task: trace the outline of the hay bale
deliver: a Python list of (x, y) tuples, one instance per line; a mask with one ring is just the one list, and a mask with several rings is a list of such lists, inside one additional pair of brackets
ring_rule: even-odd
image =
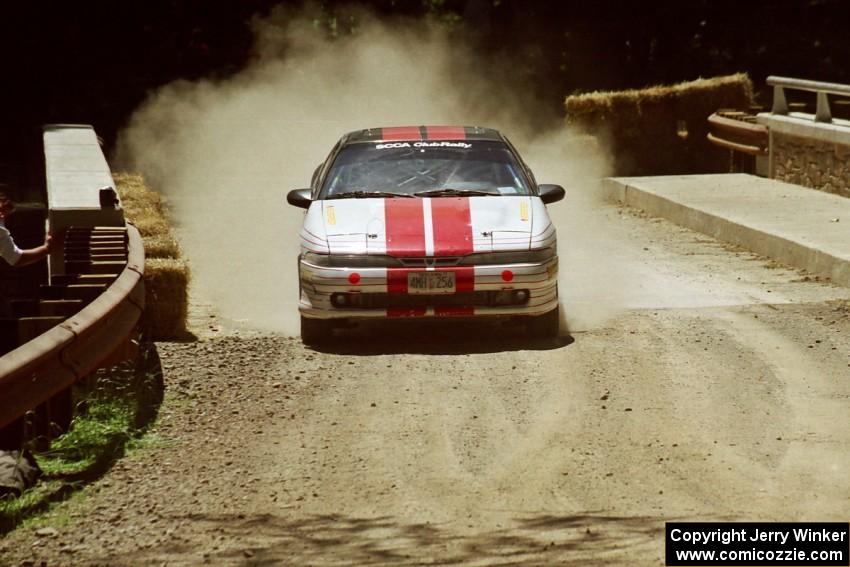
[(151, 340), (163, 340), (185, 337), (188, 306), (188, 285), (190, 277), (186, 263), (180, 259), (181, 253), (178, 243), (171, 233), (171, 228), (166, 213), (166, 203), (162, 196), (148, 187), (140, 174), (117, 173), (114, 178), (126, 219), (134, 224), (142, 236), (146, 257), (145, 268), (146, 305), (140, 325)]
[(151, 213), (164, 215), (166, 207), (164, 199), (160, 194), (148, 187), (141, 175), (128, 173), (117, 173), (113, 176), (125, 213), (131, 217), (138, 216), (146, 209), (151, 209)]
[(128, 214), (126, 218), (136, 226), (143, 238), (147, 237), (164, 235), (170, 237), (170, 226), (167, 220), (163, 217), (153, 215), (134, 218)]
[(646, 175), (700, 173), (723, 171), (728, 167), (728, 153), (707, 142), (708, 127), (707, 117), (720, 108), (749, 108), (753, 103), (753, 84), (745, 73), (728, 76), (697, 80), (670, 86), (658, 86), (635, 90), (588, 93), (566, 97), (567, 123), (607, 140), (615, 157), (616, 175)]
[(146, 258), (180, 258), (181, 252), (177, 242), (170, 234), (161, 234), (159, 235), (151, 235), (143, 238), (145, 252)]
[(188, 285), (190, 277), (186, 263), (182, 260), (173, 258), (148, 258), (145, 262), (145, 285), (146, 305), (141, 324), (143, 329), (151, 339), (159, 340), (181, 338), (186, 334), (186, 324), (188, 309)]

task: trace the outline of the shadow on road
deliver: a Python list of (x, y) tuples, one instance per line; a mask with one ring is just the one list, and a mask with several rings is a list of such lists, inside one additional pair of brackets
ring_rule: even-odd
[(319, 352), (344, 355), (365, 356), (396, 354), (423, 354), (446, 355), (490, 353), (523, 350), (552, 350), (571, 345), (575, 340), (569, 333), (555, 338), (536, 338), (529, 335), (523, 327), (490, 322), (474, 321), (448, 324), (444, 321), (383, 321), (368, 321), (347, 329), (337, 329), (332, 339), (310, 347)]
[[(446, 565), (465, 564), (510, 565), (617, 565), (661, 561), (660, 552), (663, 546), (664, 522), (670, 518), (639, 516), (627, 517), (589, 513), (569, 516), (542, 515), (516, 518), (511, 526), (491, 531), (477, 532), (450, 524), (415, 523), (404, 524), (391, 517), (356, 518), (337, 514), (308, 516), (302, 519), (266, 514), (248, 515), (212, 515), (194, 514), (183, 518), (195, 528), (222, 536), (219, 551), (207, 551), (206, 560), (214, 564), (257, 566), (264, 565)], [(204, 550), (190, 544), (167, 544), (145, 560), (202, 560)], [(131, 557), (111, 558), (121, 564), (131, 564)]]

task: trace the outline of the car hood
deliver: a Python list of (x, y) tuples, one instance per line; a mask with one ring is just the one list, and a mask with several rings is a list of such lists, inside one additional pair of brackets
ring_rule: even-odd
[(385, 254), (397, 257), (445, 256), (459, 256), (475, 252), (527, 250), (531, 247), (533, 227), (540, 224), (542, 216), (549, 225), (545, 209), (538, 197), (520, 196), (494, 197), (384, 198), (318, 200), (311, 205), (304, 227), (311, 234), (320, 234), (327, 243), (327, 251), (333, 254)]

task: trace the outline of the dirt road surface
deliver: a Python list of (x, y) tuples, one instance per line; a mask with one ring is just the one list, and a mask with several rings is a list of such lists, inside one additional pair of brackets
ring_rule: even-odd
[[(381, 327), (349, 331), (332, 345), (317, 351), (304, 348), (299, 339), (238, 329), (214, 317), (196, 318), (199, 342), (157, 345), (166, 383), (166, 399), (146, 448), (131, 452), (106, 475), (42, 519), (0, 540), (0, 563), (63, 565), (662, 565), (665, 520), (846, 521), (850, 512), (850, 351), (850, 290), (829, 286), (665, 222), (608, 205), (598, 215), (606, 239), (594, 243), (595, 254), (570, 256), (562, 239), (562, 270), (575, 271), (574, 288), (563, 291), (571, 334), (555, 342), (530, 342), (519, 333), (493, 325)], [(580, 285), (583, 270), (589, 273), (603, 255), (620, 280)], [(603, 305), (609, 294), (619, 304)]]

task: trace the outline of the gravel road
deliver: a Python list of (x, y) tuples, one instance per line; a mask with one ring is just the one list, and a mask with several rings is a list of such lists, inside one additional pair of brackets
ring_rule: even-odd
[(166, 398), (147, 447), (132, 452), (95, 483), (39, 521), (0, 539), (0, 563), (14, 565), (320, 565), (449, 564), (488, 565), (662, 565), (665, 520), (793, 520), (846, 521), (850, 512), (850, 312), (850, 290), (833, 287), (656, 219), (609, 205), (599, 214), (606, 240), (595, 243), (624, 276), (609, 290), (603, 283), (581, 286), (581, 274), (599, 260), (591, 254), (562, 262), (576, 284), (564, 291), (570, 334), (555, 342), (529, 342), (519, 333), (493, 325), (376, 327), (349, 331), (320, 352), (303, 348), (299, 339), (241, 329), (197, 308), (197, 342), (157, 344), (166, 383)]

